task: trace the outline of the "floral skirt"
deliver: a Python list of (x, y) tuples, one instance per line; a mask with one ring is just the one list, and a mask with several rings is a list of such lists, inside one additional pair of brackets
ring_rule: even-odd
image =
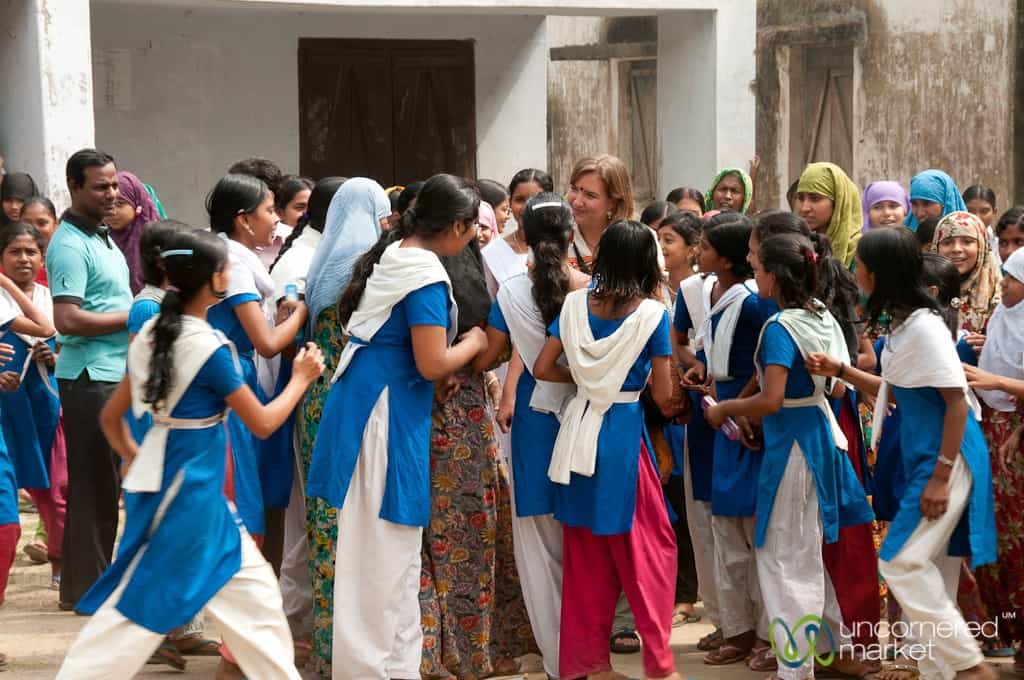
[(443, 404), (434, 404), (431, 440), (431, 523), (424, 533), (420, 595), (424, 643), (421, 671), (424, 678), (454, 678), (469, 680), (488, 677), (505, 668), (511, 660), (537, 650), (526, 611), (514, 559), (511, 523), (510, 490), (507, 475), (499, 460), (492, 414), (487, 405), (482, 373), (459, 373), (459, 390)]
[(1000, 464), (999, 448), (1024, 421), (1020, 414), (994, 412), (987, 409), (982, 424), (989, 446), (992, 465), (997, 536), (997, 562), (979, 568), (976, 573), (979, 588), (990, 617), (997, 617), (999, 637), (1006, 645), (1024, 641), (1024, 453), (1020, 448), (1015, 452), (1004, 470)]

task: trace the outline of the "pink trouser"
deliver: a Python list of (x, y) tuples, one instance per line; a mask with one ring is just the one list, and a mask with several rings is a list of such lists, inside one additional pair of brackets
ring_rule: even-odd
[(47, 534), (47, 551), (49, 559), (60, 559), (62, 554), (62, 545), (65, 522), (68, 477), (65, 439), (62, 418), (58, 422), (51, 453), (49, 469), (50, 485), (48, 489), (27, 489), (35, 505)]
[(675, 671), (673, 654), (669, 644), (677, 570), (676, 543), (659, 480), (645, 446), (641, 444), (635, 509), (632, 528), (628, 533), (606, 536), (595, 535), (587, 528), (563, 527), (563, 589), (560, 640), (560, 677), (569, 680), (612, 669), (609, 643), (618, 597), (624, 591), (635, 618), (637, 631), (642, 638), (642, 649), (645, 674), (652, 678), (666, 677)]
[(10, 570), (13, 564), (16, 554), (17, 544), (21, 534), (20, 524), (15, 523), (0, 525), (0, 603), (3, 603)]

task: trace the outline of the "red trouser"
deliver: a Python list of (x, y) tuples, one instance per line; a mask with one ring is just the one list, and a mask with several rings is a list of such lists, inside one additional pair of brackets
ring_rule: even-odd
[(587, 528), (563, 527), (563, 591), (560, 638), (560, 676), (566, 680), (582, 677), (611, 669), (609, 642), (613, 624), (616, 602), (623, 590), (634, 614), (637, 630), (642, 639), (643, 662), (646, 676), (656, 678), (667, 676), (676, 670), (669, 642), (677, 573), (676, 543), (659, 480), (645, 446), (641, 444), (635, 509), (632, 528), (628, 533), (606, 536), (595, 535)]
[(16, 523), (0, 525), (0, 603), (4, 602), (4, 598), (10, 570), (13, 564), (16, 554), (17, 544), (21, 534), (20, 524)]
[(27, 489), (37, 509), (47, 535), (47, 553), (51, 560), (61, 558), (66, 511), (66, 501), (68, 480), (65, 438), (62, 417), (58, 423), (50, 456), (49, 473), (51, 487), (44, 489)]

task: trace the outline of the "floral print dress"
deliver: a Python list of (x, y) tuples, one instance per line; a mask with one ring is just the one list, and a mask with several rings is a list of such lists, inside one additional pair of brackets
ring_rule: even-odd
[[(309, 555), (313, 600), (313, 631), (311, 664), (321, 678), (331, 678), (331, 666), (334, 568), (337, 533), (337, 511), (321, 498), (307, 497), (306, 502)], [(296, 425), (300, 458), (305, 479), (308, 474), (316, 435), (332, 377), (345, 342), (335, 305), (322, 310), (317, 320), (313, 340), (324, 353), (325, 372), (311, 387), (304, 398), (299, 409)]]
[(488, 407), (482, 373), (465, 371), (457, 375), (459, 390), (443, 404), (434, 404), (431, 438), (431, 524), (424, 532), (420, 596), (424, 641), (421, 671), (423, 678), (457, 678), (461, 680), (475, 680), (508, 671), (514, 659), (537, 650), (525, 606), (513, 554), (510, 491), (507, 475), (499, 460), (492, 413)]

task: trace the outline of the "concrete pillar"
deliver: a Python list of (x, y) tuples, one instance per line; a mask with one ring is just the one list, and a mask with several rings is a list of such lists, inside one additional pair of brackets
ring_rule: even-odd
[(76, 150), (93, 144), (94, 128), (89, 0), (12, 0), (0, 6), (0, 63), (0, 115), (0, 154), (4, 154), (7, 169), (29, 172), (36, 179), (41, 191), (55, 202), (59, 211), (70, 203), (65, 180), (65, 160)]
[(661, 14), (658, 18), (658, 93), (657, 114), (661, 163), (659, 195), (674, 187), (684, 185), (705, 190), (719, 168), (726, 166), (745, 167), (754, 152), (755, 100), (751, 87), (755, 74), (756, 14), (755, 0), (727, 0), (716, 10), (694, 10)]

